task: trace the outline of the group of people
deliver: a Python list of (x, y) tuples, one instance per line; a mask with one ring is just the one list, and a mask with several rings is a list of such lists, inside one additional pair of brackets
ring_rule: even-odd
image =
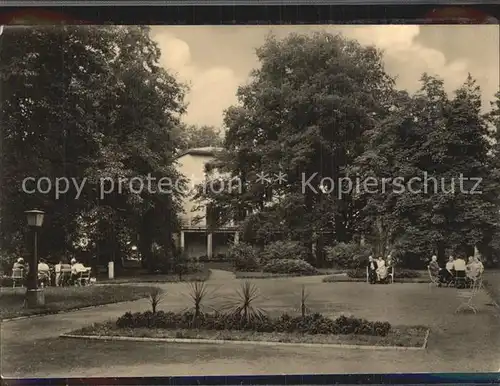
[(389, 269), (392, 263), (390, 254), (387, 258), (387, 262), (381, 257), (374, 259), (373, 256), (369, 256), (367, 268), (368, 268), (368, 279), (370, 284), (381, 283), (387, 283), (389, 275)]
[[(37, 267), (38, 269), (38, 281), (41, 286), (50, 286), (53, 282), (56, 286), (73, 285), (76, 281), (81, 273), (91, 269), (87, 267), (73, 258), (68, 264), (61, 260), (52, 267), (48, 263), (45, 259), (40, 259)], [(25, 262), (23, 258), (19, 258), (13, 265), (13, 270), (22, 270), (24, 277), (29, 273), (29, 265)]]
[(467, 263), (462, 257), (455, 258), (450, 256), (444, 268), (440, 267), (437, 261), (437, 256), (433, 255), (429, 264), (429, 271), (432, 276), (437, 279), (439, 286), (444, 285), (456, 285), (457, 279), (465, 285), (474, 281), (484, 273), (484, 266), (480, 260), (480, 258), (476, 256), (470, 256)]

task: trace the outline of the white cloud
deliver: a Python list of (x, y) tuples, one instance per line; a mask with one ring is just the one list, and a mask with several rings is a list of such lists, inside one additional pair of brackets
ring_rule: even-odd
[(239, 79), (230, 67), (216, 66), (205, 68), (201, 68), (192, 61), (189, 44), (172, 34), (153, 29), (152, 35), (159, 45), (162, 53), (161, 64), (178, 76), (179, 80), (190, 85), (190, 90), (187, 96), (188, 108), (184, 121), (189, 124), (210, 125), (220, 127), (224, 110), (236, 102), (236, 89), (242, 83), (243, 79)]

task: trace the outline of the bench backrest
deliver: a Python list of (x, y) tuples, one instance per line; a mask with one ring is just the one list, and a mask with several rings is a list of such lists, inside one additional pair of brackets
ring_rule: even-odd
[(22, 279), (24, 276), (24, 270), (20, 268), (13, 268), (12, 273), (12, 279)]

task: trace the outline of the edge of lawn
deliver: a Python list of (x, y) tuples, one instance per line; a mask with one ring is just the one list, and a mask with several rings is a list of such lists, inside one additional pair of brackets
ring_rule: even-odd
[[(121, 286), (122, 289), (126, 288), (131, 290), (130, 294), (123, 291), (118, 299), (113, 297), (95, 298), (91, 296), (87, 298), (77, 299), (81, 301), (73, 304), (64, 304), (64, 301), (56, 301), (53, 303), (47, 303), (44, 307), (40, 308), (29, 309), (23, 308), (23, 304), (18, 304), (14, 310), (10, 311), (6, 311), (2, 303), (2, 308), (0, 316), (0, 320), (2, 323), (10, 321), (63, 313), (94, 308), (106, 305), (125, 303), (142, 299), (147, 298), (152, 290), (158, 287), (150, 286), (142, 286), (132, 285), (130, 286)], [(100, 286), (76, 287), (84, 289), (90, 293), (89, 288), (93, 288), (112, 287), (107, 285)], [(21, 298), (20, 293), (10, 293), (3, 292), (1, 297), (5, 297), (11, 295)]]
[(388, 349), (399, 350), (422, 350), (426, 349), (430, 332), (429, 328), (422, 326), (394, 326), (386, 337), (354, 334), (346, 335), (319, 335), (292, 333), (265, 333), (250, 331), (227, 331), (188, 329), (119, 328), (111, 321), (103, 323), (97, 323), (60, 336), (63, 338), (112, 341), (124, 341), (178, 343), (215, 344), (246, 344), (275, 346), (286, 345), (316, 347), (349, 348), (380, 350)]

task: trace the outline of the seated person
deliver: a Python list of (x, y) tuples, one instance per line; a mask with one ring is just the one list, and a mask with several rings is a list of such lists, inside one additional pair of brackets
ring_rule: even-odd
[(376, 271), (378, 267), (377, 263), (373, 258), (372, 256), (369, 256), (368, 265), (367, 264), (368, 272), (368, 277), (370, 285), (375, 283), (377, 279), (377, 275)]
[(89, 270), (84, 265), (76, 261), (76, 259), (72, 259), (71, 262), (71, 283), (75, 283), (80, 273)]
[(41, 259), (38, 265), (38, 279), (43, 285), (47, 285), (50, 284), (50, 268), (48, 264), (47, 264), (45, 260)]
[(18, 258), (14, 263), (12, 269), (19, 269), (26, 270), (26, 266), (23, 258)]
[(376, 268), (377, 280), (379, 282), (383, 282), (387, 279), (388, 275), (388, 270), (385, 264), (384, 258), (380, 257), (379, 258), (377, 261), (377, 270)]
[(444, 270), (442, 270), (442, 276), (445, 282), (449, 284), (453, 282), (455, 274), (454, 269), (454, 260), (453, 256), (450, 256), (448, 262), (447, 262)]
[(478, 262), (477, 258), (470, 256), (469, 261), (466, 267), (466, 276), (469, 283), (473, 282), (475, 280), (479, 277), (481, 268)]
[(460, 257), (458, 257), (458, 258), (454, 260), (453, 269), (455, 272), (455, 277), (457, 281), (457, 287), (461, 287), (465, 285), (466, 271), (466, 264), (465, 260)]

